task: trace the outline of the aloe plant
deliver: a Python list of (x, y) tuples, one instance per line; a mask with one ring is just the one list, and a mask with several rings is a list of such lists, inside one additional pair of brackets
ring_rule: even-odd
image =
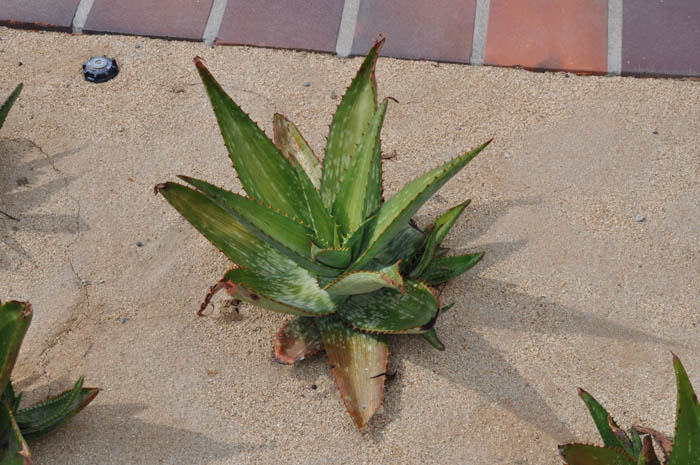
[[(569, 465), (700, 465), (700, 405), (686, 372), (679, 358), (674, 355), (673, 361), (677, 384), (677, 409), (674, 439), (669, 437), (660, 432), (650, 428), (634, 426), (627, 433), (621, 429), (603, 406), (585, 391), (579, 388), (578, 393), (588, 408), (604, 443), (604, 447), (582, 444), (567, 444), (559, 446), (561, 458)], [(652, 437), (662, 455), (662, 460), (659, 460), (654, 448)]]
[(32, 306), (27, 302), (10, 301), (0, 305), (0, 391), (3, 395), (0, 399), (0, 465), (22, 465), (31, 464), (30, 454), (25, 439), (44, 435), (65, 422), (89, 404), (100, 391), (96, 388), (84, 388), (82, 376), (76, 383), (73, 388), (30, 407), (20, 408), (21, 394), (16, 395), (10, 379), (22, 342), (32, 320)]
[(369, 52), (338, 107), (331, 124), (322, 165), (295, 125), (280, 114), (274, 115), (274, 143), (224, 91), (197, 56), (194, 61), (216, 115), (227, 148), (247, 198), (186, 175), (179, 178), (192, 187), (168, 181), (154, 189), (236, 264), (209, 292), (198, 312), (201, 316), (215, 293), (224, 288), (236, 299), (277, 312), (295, 315), (280, 330), (274, 343), (274, 354), (281, 362), (291, 364), (324, 349), (346, 408), (361, 431), (382, 403), (388, 355), (388, 334), (420, 334), (434, 347), (445, 350), (434, 328), (441, 308), (435, 287), (473, 267), (484, 253), (448, 256), (441, 242), (470, 201), (461, 202), (440, 216), (424, 233), (410, 219), (429, 198), (488, 145), (490, 141), (431, 170), (414, 180), (385, 203), (383, 194), (380, 135), (389, 99), (378, 104), (374, 69), (384, 38), (380, 38)]

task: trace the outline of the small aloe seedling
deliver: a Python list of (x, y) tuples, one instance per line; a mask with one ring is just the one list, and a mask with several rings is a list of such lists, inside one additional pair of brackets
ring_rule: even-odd
[[(11, 108), (18, 97), (23, 87), (21, 82), (15, 89), (8, 97), (3, 103), (0, 107), (0, 129), (3, 125)], [(1, 210), (0, 209), (0, 213), (9, 218), (18, 221), (18, 219), (11, 215)]]
[(72, 389), (52, 397), (43, 402), (29, 408), (19, 408), (22, 393), (16, 395), (10, 379), (22, 342), (31, 322), (32, 314), (31, 305), (27, 302), (10, 301), (0, 305), (0, 387), (2, 394), (0, 401), (0, 465), (31, 465), (30, 454), (24, 438), (38, 437), (51, 431), (66, 421), (85, 407), (95, 398), (100, 389), (95, 388), (83, 388), (83, 378), (79, 379)]
[[(677, 409), (674, 439), (650, 428), (633, 426), (628, 433), (624, 432), (601, 404), (596, 401), (591, 395), (579, 388), (578, 393), (588, 408), (604, 443), (604, 447), (581, 444), (567, 444), (559, 446), (561, 458), (569, 465), (700, 465), (700, 405), (681, 361), (674, 355), (673, 360), (677, 384)], [(663, 461), (660, 461), (654, 449), (652, 437), (662, 454)]]
[(8, 97), (3, 103), (0, 107), (0, 129), (3, 125), (11, 108), (18, 97), (23, 87), (21, 82)]
[(448, 256), (442, 242), (469, 202), (465, 201), (443, 213), (424, 233), (410, 220), (421, 206), (490, 142), (457, 157), (419, 177), (385, 202), (383, 196), (380, 135), (389, 99), (378, 104), (374, 70), (383, 38), (368, 53), (337, 109), (330, 128), (322, 166), (294, 124), (278, 113), (274, 118), (274, 143), (226, 94), (198, 57), (194, 60), (213, 107), (225, 143), (247, 198), (185, 175), (179, 177), (193, 188), (170, 182), (158, 185), (155, 189), (195, 227), (236, 264), (219, 282), (211, 288), (198, 314), (206, 308), (214, 292), (225, 288), (234, 298), (267, 309), (296, 316), (281, 328), (274, 343), (274, 354), (281, 362), (290, 364), (325, 349), (333, 375), (347, 409), (358, 428), (363, 429), (382, 403), (388, 356), (387, 334), (419, 334), (439, 350), (445, 349), (433, 328), (441, 310), (435, 287), (468, 270), (482, 258), (482, 253)]

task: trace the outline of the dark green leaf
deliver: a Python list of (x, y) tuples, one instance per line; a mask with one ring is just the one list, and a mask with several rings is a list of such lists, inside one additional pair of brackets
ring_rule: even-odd
[(23, 87), (21, 82), (8, 97), (0, 107), (0, 129), (3, 125), (11, 108), (18, 97)]
[(16, 423), (10, 407), (5, 401), (0, 401), (0, 465), (31, 465), (30, 454), (27, 445)]
[(64, 423), (88, 405), (99, 393), (99, 388), (83, 388), (83, 378), (81, 377), (76, 383), (72, 390), (66, 391), (32, 407), (18, 410), (16, 417), (18, 425), (23, 435), (28, 438), (44, 435)]
[(411, 277), (417, 277), (421, 275), (433, 261), (443, 240), (463, 211), (471, 201), (468, 200), (447, 211), (436, 220), (432, 230), (429, 235), (426, 244), (424, 248), (419, 262), (411, 272)]
[(195, 64), (211, 101), (225, 143), (239, 178), (245, 190), (250, 197), (294, 217), (309, 221), (308, 210), (294, 169), (260, 128), (238, 106), (224, 91), (199, 58), (195, 58)]
[(7, 385), (9, 383), (11, 374), (21, 347), (22, 342), (31, 322), (32, 316), (32, 306), (27, 302), (10, 301), (5, 303), (0, 306), (0, 392), (4, 392)]
[(604, 407), (592, 396), (584, 390), (578, 387), (578, 394), (585, 403), (596, 426), (606, 447), (616, 448), (625, 450), (629, 448), (624, 444), (623, 444), (614, 432), (610, 425), (609, 420), (616, 427), (618, 426)]
[(485, 253), (476, 253), (472, 254), (453, 256), (436, 259), (420, 277), (424, 281), (428, 284), (434, 286), (442, 284), (459, 275), (465, 272), (477, 264), (483, 257)]
[(673, 360), (677, 383), (677, 407), (675, 433), (673, 441), (673, 447), (667, 465), (700, 465), (700, 405), (686, 372), (679, 358), (674, 355)]
[(433, 328), (422, 334), (422, 337), (436, 349), (441, 351), (445, 351), (445, 347), (438, 337), (436, 330)]
[(351, 250), (343, 248), (318, 249), (312, 243), (312, 257), (321, 263), (334, 268), (343, 269), (351, 262)]
[(560, 447), (560, 453), (562, 457), (568, 465), (636, 465), (631, 456), (622, 450), (588, 445), (584, 444), (567, 444)]
[(357, 329), (370, 332), (383, 333), (423, 333), (432, 328), (438, 315), (438, 300), (432, 289), (420, 282), (411, 280), (405, 280), (406, 294), (390, 289), (383, 289), (367, 294), (353, 296), (343, 305), (339, 308), (337, 313), (338, 317)]
[(367, 242), (368, 247), (353, 265), (353, 269), (360, 269), (380, 252), (391, 239), (398, 233), (425, 202), (492, 141), (488, 141), (475, 149), (455, 158), (448, 162), (426, 173), (407, 185), (382, 206), (377, 214), (377, 219), (372, 224)]

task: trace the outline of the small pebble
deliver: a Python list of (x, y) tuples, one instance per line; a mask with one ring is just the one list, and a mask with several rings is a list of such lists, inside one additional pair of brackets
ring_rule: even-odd
[(330, 96), (330, 97), (332, 100), (336, 100), (338, 99), (338, 95), (334, 92), (332, 92)]
[(141, 47), (141, 45), (137, 43), (136, 45), (135, 43), (135, 48), (138, 49), (142, 48)]
[(304, 87), (309, 87), (310, 85), (310, 83), (308, 82), (303, 82), (302, 85)]
[(659, 134), (658, 130), (654, 130), (652, 133), (652, 134), (657, 135)]
[(17, 178), (16, 182), (18, 186), (24, 186), (29, 184), (28, 178), (26, 177), (19, 177), (21, 178)]
[(144, 244), (140, 241), (139, 240), (136, 244), (137, 247), (142, 247), (143, 245)]
[(23, 64), (22, 60), (21, 62), (20, 60), (18, 63), (18, 66), (22, 66)]
[(124, 317), (120, 319), (120, 321), (123, 325), (124, 324), (128, 321), (129, 321), (129, 318), (125, 317)]
[(317, 385), (316, 384), (312, 384), (311, 387), (312, 390), (316, 390), (317, 389)]
[(637, 222), (641, 222), (645, 221), (646, 218), (645, 215), (641, 214), (637, 214), (635, 217), (635, 221)]

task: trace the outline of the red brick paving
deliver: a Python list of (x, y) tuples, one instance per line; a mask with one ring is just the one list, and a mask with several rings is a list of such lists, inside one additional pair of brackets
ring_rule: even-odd
[[(485, 64), (589, 73), (605, 73), (608, 68), (608, 0), (490, 0), (483, 55)], [(379, 33), (384, 33), (388, 39), (381, 55), (394, 57), (468, 63), (471, 58), (477, 0), (361, 0), (353, 33), (351, 54), (365, 54)], [(623, 0), (621, 74), (680, 76), (700, 76), (700, 0)], [(217, 44), (238, 44), (335, 52), (345, 0), (228, 0), (218, 33)], [(84, 31), (130, 34), (201, 41), (214, 0), (95, 0), (84, 26)], [(70, 30), (80, 0), (0, 0), (0, 25), (40, 29)], [(616, 56), (616, 44), (610, 44), (613, 60)], [(618, 18), (613, 17), (610, 24), (619, 24)], [(621, 63), (612, 62), (613, 70)]]
[(118, 33), (184, 39), (201, 40), (213, 2), (213, 0), (95, 0), (84, 27), (84, 31)]
[(532, 69), (566, 70), (599, 73), (605, 73), (607, 69), (607, 0), (491, 0), (484, 58), (484, 64), (507, 66), (520, 66)]
[(700, 76), (700, 0), (666, 0), (662, 2), (645, 0), (637, 2), (625, 2), (623, 6), (623, 45), (622, 68), (623, 74), (641, 74), (695, 76)]
[(271, 47), (301, 49), (334, 52), (343, 9), (343, 2), (338, 0), (229, 0), (219, 32), (217, 44), (241, 44)]
[(361, 2), (351, 54), (364, 55), (374, 42), (379, 33), (383, 33), (388, 39), (382, 50), (381, 55), (404, 58), (423, 59), (468, 63), (471, 57), (476, 0), (375, 0)]
[(71, 30), (72, 20), (80, 0), (0, 0), (0, 24), (12, 26), (27, 27), (39, 29), (48, 29)]

